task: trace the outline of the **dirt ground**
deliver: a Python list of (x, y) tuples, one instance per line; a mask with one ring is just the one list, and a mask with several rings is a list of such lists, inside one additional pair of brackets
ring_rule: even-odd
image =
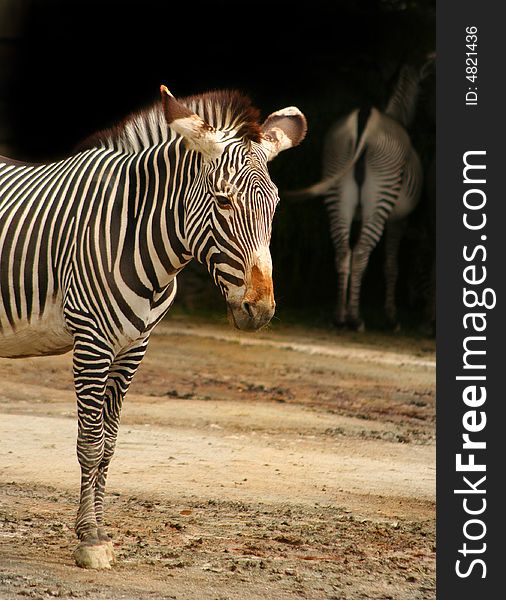
[(75, 449), (76, 423), (70, 355), (24, 360), (0, 359), (0, 598), (68, 598), (154, 600), (168, 599), (243, 600), (326, 599), (423, 600), (435, 598), (435, 362), (433, 341), (392, 335), (351, 334), (279, 325), (255, 334), (242, 334), (219, 322), (177, 315), (158, 326), (125, 403), (116, 454), (111, 465), (106, 498), (106, 517), (118, 560), (111, 571), (86, 571), (74, 566), (72, 552), (76, 544), (73, 528), (78, 496), (79, 472)]

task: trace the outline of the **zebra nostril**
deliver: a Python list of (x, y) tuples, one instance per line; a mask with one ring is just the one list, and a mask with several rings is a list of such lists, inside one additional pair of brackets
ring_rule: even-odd
[(250, 318), (253, 318), (254, 316), (253, 309), (250, 303), (246, 301), (242, 303), (242, 307), (244, 311), (248, 314)]

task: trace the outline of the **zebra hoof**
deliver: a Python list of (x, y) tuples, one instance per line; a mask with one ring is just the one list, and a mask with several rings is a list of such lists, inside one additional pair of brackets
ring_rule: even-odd
[(106, 549), (106, 553), (107, 559), (108, 559), (110, 564), (116, 563), (116, 559), (112, 541), (107, 541), (104, 545)]
[(97, 545), (90, 545), (80, 544), (75, 550), (73, 555), (77, 566), (88, 569), (111, 569), (111, 561), (110, 557), (114, 558), (114, 554), (111, 541), (106, 543)]
[(107, 557), (110, 563), (116, 562), (113, 544), (110, 537), (107, 534), (103, 528), (99, 527), (97, 531), (98, 538), (101, 545), (105, 546), (106, 548)]
[(395, 333), (399, 333), (401, 330), (401, 326), (399, 322), (397, 320), (393, 319), (388, 319), (386, 323), (386, 330)]
[(419, 333), (425, 337), (431, 338), (435, 338), (436, 336), (436, 329), (435, 322), (426, 322), (419, 326), (418, 331)]
[(333, 328), (340, 330), (343, 330), (347, 328), (347, 324), (346, 321), (342, 321), (337, 319), (338, 318), (333, 318), (331, 322)]
[(357, 319), (349, 319), (347, 323), (350, 330), (358, 332), (364, 332), (365, 330), (365, 325), (363, 320), (359, 318), (355, 318)]

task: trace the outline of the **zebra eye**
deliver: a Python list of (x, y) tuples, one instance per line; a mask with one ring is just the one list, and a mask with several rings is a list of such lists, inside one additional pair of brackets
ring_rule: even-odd
[(216, 195), (216, 199), (219, 207), (225, 209), (233, 208), (232, 207), (232, 197), (228, 195)]

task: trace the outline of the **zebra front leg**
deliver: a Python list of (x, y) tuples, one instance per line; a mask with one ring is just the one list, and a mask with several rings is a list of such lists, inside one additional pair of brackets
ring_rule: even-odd
[(400, 326), (397, 319), (396, 293), (398, 274), (398, 260), (400, 244), (405, 231), (406, 221), (407, 220), (403, 219), (398, 221), (388, 221), (386, 225), (385, 254), (384, 272), (386, 289), (385, 296), (385, 313), (388, 327), (394, 331), (400, 331)]
[(104, 451), (103, 458), (99, 466), (95, 489), (95, 513), (97, 525), (97, 533), (99, 540), (107, 546), (109, 562), (115, 561), (112, 542), (104, 527), (104, 505), (105, 487), (109, 465), (114, 453), (119, 426), (123, 398), (127, 392), (134, 375), (147, 349), (148, 339), (144, 339), (116, 356), (110, 369), (106, 385), (104, 409)]
[(95, 340), (93, 342), (76, 340), (74, 347), (74, 380), (77, 398), (78, 425), (77, 454), (81, 469), (81, 481), (80, 502), (76, 522), (76, 532), (80, 543), (74, 552), (74, 557), (77, 565), (84, 568), (105, 569), (110, 568), (109, 550), (107, 544), (100, 540), (95, 509), (95, 494), (99, 473), (99, 468), (103, 460), (105, 449), (104, 414), (104, 404), (106, 384), (112, 359), (111, 354)]

